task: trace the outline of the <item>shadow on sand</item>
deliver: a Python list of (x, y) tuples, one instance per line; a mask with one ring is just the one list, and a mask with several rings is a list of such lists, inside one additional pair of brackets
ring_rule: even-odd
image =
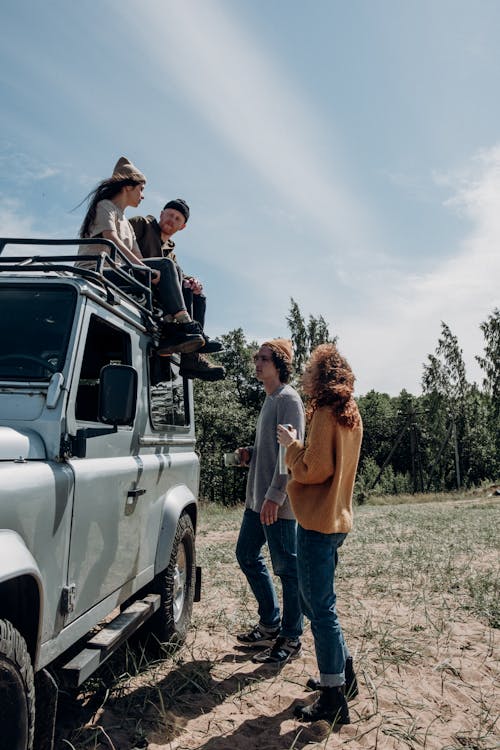
[[(56, 736), (56, 750), (88, 747), (89, 740), (95, 750), (113, 747), (125, 750), (141, 745), (145, 738), (161, 746), (170, 742), (181, 735), (189, 721), (208, 713), (231, 697), (235, 697), (233, 717), (238, 714), (238, 700), (242, 693), (251, 692), (258, 682), (275, 679), (280, 670), (264, 665), (257, 665), (249, 672), (236, 672), (218, 681), (212, 675), (212, 670), (218, 664), (231, 662), (237, 664), (250, 661), (251, 653), (228, 652), (215, 661), (193, 660), (179, 664), (158, 679), (146, 673), (139, 688), (130, 689), (125, 678), (122, 687), (117, 682), (116, 674), (127, 676), (126, 651), (115, 655), (113, 664), (107, 669), (103, 667), (98, 683), (89, 686), (89, 690), (78, 695), (62, 694), (60, 698)], [(292, 730), (280, 734), (283, 722), (293, 720), (293, 708), (300, 701), (293, 701), (275, 716), (261, 716), (244, 721), (233, 730), (219, 731), (219, 735), (197, 745), (197, 750), (255, 750), (280, 750), (293, 747), (299, 750), (310, 742), (318, 742), (329, 734), (330, 728), (324, 721), (313, 725), (305, 725), (294, 722)]]

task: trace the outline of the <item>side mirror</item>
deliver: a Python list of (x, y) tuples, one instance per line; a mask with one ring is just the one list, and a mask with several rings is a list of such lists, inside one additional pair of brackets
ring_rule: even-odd
[(98, 411), (98, 420), (106, 424), (116, 425), (133, 425), (136, 412), (138, 378), (136, 370), (132, 367), (127, 365), (115, 365), (111, 364), (103, 367), (100, 372), (100, 377)]

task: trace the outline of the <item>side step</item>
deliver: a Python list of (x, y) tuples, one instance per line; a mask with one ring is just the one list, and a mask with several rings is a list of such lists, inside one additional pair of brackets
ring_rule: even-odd
[(105, 626), (95, 635), (87, 641), (83, 650), (62, 667), (61, 674), (66, 684), (70, 687), (78, 687), (100, 666), (104, 663), (121, 644), (125, 641), (148, 619), (159, 609), (161, 601), (160, 594), (151, 594), (142, 599), (134, 602), (114, 619)]

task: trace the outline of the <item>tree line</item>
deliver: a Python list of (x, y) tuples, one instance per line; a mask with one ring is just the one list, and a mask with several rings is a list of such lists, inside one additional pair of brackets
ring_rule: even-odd
[[(500, 310), (496, 308), (480, 326), (484, 341), (484, 352), (476, 357), (481, 369), (482, 380), (480, 384), (468, 382), (462, 349), (449, 327), (443, 321), (436, 349), (423, 364), (422, 395), (416, 397), (405, 390), (395, 397), (373, 390), (357, 399), (365, 428), (356, 488), (356, 500), (362, 503), (372, 492), (393, 494), (438, 491), (473, 487), (487, 480), (494, 482), (500, 475)], [(238, 328), (222, 336), (224, 351), (214, 357), (227, 369), (226, 379), (215, 384), (194, 381), (197, 427), (197, 449), (201, 458), (200, 495), (210, 501), (230, 505), (245, 499), (246, 470), (223, 467), (223, 453), (253, 442), (256, 420), (265, 396), (263, 389), (254, 376), (253, 354), (258, 347), (256, 342), (247, 340), (242, 329)], [(300, 390), (300, 377), (310, 353), (319, 343), (336, 341), (323, 317), (304, 316), (292, 298), (287, 323), (294, 350), (295, 371), (292, 384)]]

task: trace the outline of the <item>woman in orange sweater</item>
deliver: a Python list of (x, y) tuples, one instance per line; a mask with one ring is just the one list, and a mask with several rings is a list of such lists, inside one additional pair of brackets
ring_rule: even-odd
[(278, 441), (286, 447), (286, 462), (292, 476), (286, 488), (298, 523), (297, 554), (299, 589), (303, 613), (310, 619), (320, 676), (320, 680), (309, 680), (308, 685), (319, 690), (319, 697), (310, 705), (296, 707), (295, 716), (304, 721), (326, 720), (338, 724), (350, 724), (347, 698), (357, 694), (357, 683), (336, 611), (334, 579), (338, 551), (352, 527), (352, 497), (362, 438), (362, 422), (353, 394), (355, 378), (349, 365), (333, 344), (323, 344), (314, 349), (303, 375), (303, 391), (308, 399), (307, 415), (308, 433), (305, 446), (297, 440), (295, 431), (278, 425)]

